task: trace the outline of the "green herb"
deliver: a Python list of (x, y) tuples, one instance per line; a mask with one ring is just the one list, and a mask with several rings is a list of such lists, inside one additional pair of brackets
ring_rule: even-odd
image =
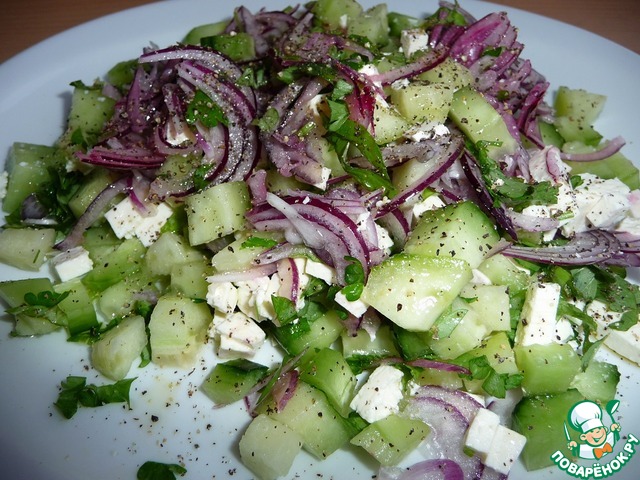
[(261, 118), (254, 120), (254, 125), (256, 125), (261, 131), (266, 132), (274, 132), (280, 122), (280, 116), (277, 110), (273, 107), (269, 107), (265, 112)]
[(253, 236), (251, 236), (244, 241), (241, 245), (241, 248), (272, 248), (279, 244), (277, 241), (272, 239)]
[(284, 325), (288, 324), (292, 322), (298, 318), (298, 314), (295, 303), (291, 300), (285, 297), (280, 296), (272, 295), (271, 299), (273, 304), (276, 317), (277, 320), (280, 325)]
[(24, 304), (5, 310), (11, 314), (16, 315), (20, 314), (32, 317), (45, 319), (55, 324), (59, 324), (58, 319), (59, 312), (57, 308), (58, 304), (64, 300), (70, 293), (69, 291), (58, 293), (54, 291), (43, 291), (38, 293), (28, 292), (24, 294)]
[(345, 268), (345, 286), (340, 290), (348, 301), (355, 301), (359, 299), (364, 289), (365, 277), (364, 269), (361, 263), (353, 257), (348, 256), (344, 258), (350, 262)]
[(211, 165), (204, 164), (195, 168), (192, 175), (192, 179), (196, 190), (203, 190), (209, 185), (209, 181), (207, 180), (207, 176), (211, 170), (215, 166)]
[(182, 466), (178, 464), (168, 464), (152, 461), (148, 461), (141, 465), (137, 472), (137, 480), (176, 480), (176, 474), (183, 476), (188, 471)]
[(606, 304), (609, 310), (622, 314), (620, 320), (609, 325), (609, 328), (625, 331), (637, 323), (640, 312), (640, 286), (629, 283), (622, 275), (617, 273), (612, 269), (608, 270), (600, 269), (595, 272), (599, 280), (598, 291), (596, 298)]
[(61, 384), (61, 390), (57, 400), (54, 404), (59, 410), (65, 418), (70, 419), (75, 415), (79, 406), (86, 407), (97, 407), (112, 403), (125, 403), (129, 404), (129, 394), (131, 383), (136, 379), (124, 379), (111, 384), (97, 386), (92, 384), (86, 384), (86, 378), (78, 376), (69, 376)]
[(187, 123), (194, 124), (199, 121), (206, 127), (211, 128), (215, 127), (219, 124), (228, 125), (228, 121), (223, 111), (210, 97), (200, 90), (196, 90), (194, 97), (188, 104), (185, 116)]
[(508, 176), (502, 171), (499, 164), (488, 156), (488, 147), (496, 144), (496, 142), (479, 141), (475, 144), (467, 140), (467, 149), (472, 153), (479, 167), (484, 181), (493, 199), (502, 205), (520, 210), (530, 205), (543, 204), (552, 204), (557, 202), (558, 187), (547, 181), (531, 184), (527, 183), (520, 178)]
[(265, 72), (265, 68), (255, 68), (247, 67), (243, 72), (236, 82), (238, 85), (252, 87), (250, 88), (256, 89), (260, 88), (268, 84), (268, 76)]
[(506, 47), (488, 47), (483, 51), (481, 56), (485, 56), (498, 57), (501, 55), (505, 48)]
[(523, 374), (503, 374), (497, 373), (493, 367), (489, 363), (487, 358), (484, 354), (483, 356), (475, 357), (469, 360), (464, 366), (469, 369), (471, 375), (460, 375), (473, 380), (483, 380), (482, 387), (487, 394), (500, 398), (504, 398), (507, 390), (519, 387), (523, 378)]
[(603, 343), (605, 338), (600, 339), (587, 345), (583, 345), (583, 352), (581, 365), (583, 372), (587, 368), (592, 359), (594, 358), (595, 354)]
[(433, 328), (435, 332), (434, 337), (439, 339), (448, 338), (455, 329), (457, 327), (468, 311), (467, 309), (453, 309), (451, 305), (436, 319)]

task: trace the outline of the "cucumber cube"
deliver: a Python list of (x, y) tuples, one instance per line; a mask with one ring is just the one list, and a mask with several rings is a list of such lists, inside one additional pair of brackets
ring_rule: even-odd
[(313, 12), (316, 18), (330, 28), (336, 30), (345, 28), (352, 19), (357, 17), (362, 13), (363, 9), (361, 5), (355, 0), (318, 0), (313, 7)]
[(449, 257), (465, 260), (473, 268), (477, 268), (483, 261), (492, 247), (496, 245), (500, 237), (491, 221), (474, 202), (463, 201), (423, 213), (407, 240), (404, 251), (409, 254), (422, 255), (442, 258)]
[(361, 13), (357, 16), (350, 19), (347, 30), (347, 34), (364, 37), (370, 40), (374, 44), (382, 46), (387, 44), (389, 40), (389, 28), (387, 14), (388, 16), (387, 4), (381, 3)]
[(439, 338), (434, 335), (428, 345), (437, 356), (444, 359), (453, 359), (466, 352), (479, 346), (489, 332), (488, 328), (481, 321), (478, 315), (474, 310), (470, 309), (467, 303), (457, 297), (452, 304), (452, 310), (466, 311), (457, 325), (449, 335), (445, 337)]
[(604, 404), (614, 399), (618, 383), (620, 379), (620, 373), (616, 365), (601, 361), (592, 360), (584, 371), (578, 373), (574, 378), (571, 384), (571, 388), (576, 388), (585, 398)]
[(524, 375), (521, 387), (527, 396), (565, 392), (570, 386), (573, 379), (581, 369), (581, 360), (571, 345), (551, 343), (545, 345), (535, 344), (526, 346), (516, 345), (514, 349), (517, 365)]
[[(53, 291), (53, 284), (49, 278), (31, 278), (27, 279), (7, 281), (0, 282), (0, 298), (11, 308), (18, 307), (24, 305), (25, 301), (24, 297), (26, 293), (35, 293)], [(15, 320), (14, 329), (12, 333), (17, 336), (29, 336), (46, 334), (61, 328), (47, 319), (28, 315), (24, 313), (19, 313), (14, 316)]]
[(56, 231), (53, 229), (20, 228), (22, 229), (5, 229), (0, 232), (0, 262), (16, 267), (23, 270), (38, 271), (46, 261), (48, 254), (52, 251), (56, 237)]
[(266, 415), (262, 414), (254, 418), (240, 440), (239, 445), (239, 451), (242, 462), (262, 480), (272, 480), (287, 475), (295, 458), (302, 447), (302, 437), (292, 429), (281, 422)]
[(470, 284), (463, 289), (460, 296), (468, 300), (467, 307), (475, 312), (479, 321), (487, 328), (489, 332), (510, 330), (510, 300), (506, 286), (498, 285), (492, 285)]
[(446, 120), (453, 98), (454, 90), (447, 85), (439, 83), (423, 84), (413, 83), (391, 91), (391, 101), (395, 105), (402, 116), (411, 124), (419, 124), (425, 122), (431, 122), (442, 124)]
[(421, 74), (416, 77), (420, 80), (432, 83), (441, 83), (449, 86), (454, 92), (459, 89), (473, 84), (475, 80), (474, 76), (468, 68), (449, 57), (447, 57), (443, 62)]
[(390, 257), (372, 269), (361, 297), (364, 302), (369, 304), (400, 327), (413, 331), (428, 331), (435, 321), (453, 301), (472, 277), (471, 269), (466, 261), (447, 257), (433, 257), (401, 253)]
[(188, 220), (188, 229), (189, 241), (191, 245), (200, 245), (217, 239), (243, 229), (246, 223), (245, 214), (251, 205), (247, 184), (239, 181), (215, 185), (201, 192), (188, 196), (186, 202), (186, 209)]
[(135, 359), (140, 357), (141, 353), (147, 344), (147, 337), (145, 321), (142, 316), (131, 316), (123, 320), (117, 325), (103, 335), (92, 345), (91, 354), (92, 365), (105, 376), (116, 381), (123, 379), (128, 373)]
[(166, 232), (161, 234), (155, 242), (149, 246), (145, 256), (145, 262), (151, 273), (158, 275), (170, 275), (174, 266), (199, 260), (204, 258), (203, 254), (189, 245), (186, 239), (175, 233), (171, 232)]
[(200, 388), (203, 392), (217, 404), (226, 405), (240, 400), (247, 395), (252, 388), (268, 373), (268, 367), (259, 364), (246, 359), (236, 359), (223, 363), (218, 363), (204, 381)]
[(381, 465), (390, 466), (398, 464), (405, 456), (416, 448), (429, 434), (430, 428), (423, 421), (393, 414), (385, 418), (372, 423), (350, 440), (352, 444), (362, 447), (378, 461)]
[(159, 299), (151, 315), (149, 326), (152, 361), (162, 366), (173, 366), (181, 368), (188, 368), (192, 366), (198, 353), (205, 342), (207, 329), (212, 320), (212, 315), (206, 303), (198, 302), (173, 294), (167, 294)]

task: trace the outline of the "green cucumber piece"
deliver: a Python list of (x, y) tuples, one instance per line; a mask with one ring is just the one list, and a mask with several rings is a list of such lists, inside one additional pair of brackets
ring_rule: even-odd
[(93, 367), (108, 378), (116, 381), (121, 380), (127, 375), (135, 359), (139, 358), (148, 341), (145, 322), (143, 316), (132, 316), (126, 318), (102, 335), (97, 341), (92, 344), (91, 353), (91, 360)]
[(258, 408), (258, 413), (266, 413), (272, 418), (283, 423), (301, 436), (303, 440), (303, 448), (320, 460), (328, 457), (334, 452), (347, 444), (351, 437), (349, 427), (345, 420), (331, 406), (323, 392), (303, 382), (298, 382), (297, 388), (282, 410), (277, 410), (275, 404), (268, 402)]
[(253, 37), (249, 34), (244, 32), (235, 32), (232, 34), (227, 34), (221, 33), (216, 35), (201, 37), (200, 42), (201, 46), (209, 47), (223, 54), (232, 60), (238, 62), (249, 61), (256, 58), (255, 45)]
[(578, 390), (587, 399), (604, 404), (614, 399), (620, 378), (620, 373), (617, 366), (603, 361), (592, 360), (584, 371), (578, 373), (573, 379), (570, 387)]
[(98, 319), (96, 313), (90, 293), (80, 279), (73, 279), (66, 282), (55, 285), (54, 289), (57, 293), (68, 292), (67, 297), (57, 305), (64, 315), (65, 319), (65, 325), (70, 337), (86, 332), (99, 326)]
[(356, 383), (356, 378), (344, 357), (339, 351), (329, 348), (324, 348), (315, 354), (313, 358), (301, 367), (300, 372), (300, 379), (324, 392), (328, 400), (338, 413), (344, 417), (348, 416), (351, 410), (349, 405), (354, 395)]
[(374, 365), (381, 359), (391, 357), (397, 357), (399, 354), (395, 344), (391, 326), (386, 324), (381, 324), (377, 331), (373, 339), (365, 329), (358, 329), (353, 335), (346, 330), (342, 332), (341, 338), (343, 353), (344, 357), (354, 373), (358, 374)]
[(444, 84), (450, 87), (453, 92), (473, 84), (475, 80), (473, 75), (468, 68), (449, 57), (433, 68), (416, 76), (418, 80), (425, 81), (432, 83), (437, 83)]
[(185, 36), (182, 43), (189, 45), (200, 45), (201, 39), (207, 37), (222, 34), (229, 22), (227, 21), (221, 21), (221, 22), (199, 25), (191, 29)]
[(430, 428), (423, 421), (393, 414), (385, 418), (372, 423), (351, 439), (351, 444), (362, 447), (382, 465), (389, 466), (398, 464), (401, 460), (418, 446), (430, 433)]
[(314, 356), (317, 350), (329, 347), (338, 339), (345, 328), (338, 315), (335, 311), (330, 311), (313, 320), (301, 319), (296, 322), (292, 322), (274, 329), (274, 334), (276, 339), (290, 355), (295, 356), (301, 354), (306, 351), (300, 361), (305, 361)]
[(562, 85), (557, 92), (554, 103), (555, 116), (554, 125), (559, 133), (565, 141), (579, 141), (587, 145), (597, 146), (603, 137), (592, 127), (603, 109), (606, 101), (606, 96), (589, 92), (582, 89), (571, 89)]
[(475, 312), (480, 323), (486, 327), (489, 333), (497, 331), (510, 331), (510, 299), (506, 285), (498, 285), (468, 284), (460, 294), (466, 300), (467, 306), (470, 310)]
[(449, 113), (449, 117), (456, 125), (474, 144), (480, 141), (493, 142), (497, 144), (488, 146), (488, 154), (491, 159), (498, 160), (505, 155), (511, 155), (518, 149), (518, 143), (511, 134), (506, 124), (498, 111), (485, 99), (481, 93), (470, 87), (462, 87), (454, 93)]
[(351, 20), (362, 14), (363, 10), (362, 6), (355, 0), (317, 0), (312, 8), (315, 19), (328, 26), (332, 30), (337, 30), (345, 28), (349, 24)]
[[(104, 169), (96, 169), (87, 175), (78, 190), (70, 200), (68, 204), (69, 208), (76, 217), (80, 217), (86, 210), (90, 204), (101, 192), (115, 181), (117, 177), (114, 172)], [(105, 211), (116, 205), (119, 197), (111, 201), (105, 209)]]
[[(18, 280), (13, 280), (0, 282), (0, 298), (6, 303), (9, 308), (19, 307), (25, 304), (25, 294), (30, 293), (37, 294), (41, 292), (49, 292), (53, 291), (53, 285), (50, 278), (33, 278)], [(30, 336), (47, 334), (60, 328), (60, 326), (45, 318), (29, 315), (25, 313), (18, 313), (14, 315), (15, 322), (13, 331), (12, 333), (17, 336)]]
[(23, 228), (17, 229), (9, 228), (0, 231), (0, 262), (16, 267), (23, 270), (34, 271), (38, 271), (44, 264), (47, 259), (47, 255), (52, 252), (56, 238), (56, 230), (47, 228), (40, 229), (32, 228)]
[(174, 265), (171, 271), (171, 277), (170, 286), (173, 291), (180, 293), (187, 297), (195, 299), (202, 299), (206, 298), (208, 287), (207, 277), (212, 274), (212, 270), (207, 261), (204, 259), (186, 263)]
[(190, 299), (174, 294), (166, 294), (159, 299), (151, 315), (149, 326), (152, 361), (161, 366), (174, 366), (180, 368), (189, 368), (194, 364), (195, 358), (205, 343), (207, 329), (212, 320), (212, 315), (207, 304), (202, 302), (195, 302)]
[(295, 458), (302, 448), (303, 437), (285, 424), (262, 413), (253, 419), (241, 438), (238, 446), (241, 459), (244, 465), (252, 471), (262, 480), (275, 480), (288, 474)]
[(348, 23), (347, 34), (368, 38), (374, 44), (380, 46), (386, 45), (389, 41), (389, 37), (388, 12), (386, 4), (380, 3), (361, 13), (357, 17), (352, 17)]
[(504, 285), (508, 287), (510, 293), (514, 293), (526, 290), (531, 280), (531, 276), (529, 272), (520, 267), (510, 258), (500, 253), (487, 257), (478, 267), (478, 270), (489, 278), (492, 284), (499, 285)]
[(426, 122), (434, 122), (440, 124), (444, 123), (446, 119), (453, 100), (453, 89), (447, 85), (442, 83), (412, 83), (397, 89), (392, 89), (390, 96), (392, 102), (396, 107), (401, 115), (410, 123), (414, 125)]
[(224, 405), (233, 403), (244, 398), (257, 383), (265, 377), (268, 372), (268, 367), (246, 359), (235, 359), (222, 363), (218, 363), (204, 381), (200, 387), (201, 391), (217, 404)]
[(141, 270), (144, 264), (144, 257), (146, 249), (137, 238), (134, 238), (125, 240), (105, 258), (100, 258), (98, 262), (94, 263), (94, 268), (83, 277), (82, 281), (92, 292), (100, 292), (113, 285), (123, 280), (129, 276)]
[(438, 317), (452, 302), (472, 277), (471, 269), (466, 261), (447, 257), (434, 257), (401, 253), (390, 257), (372, 268), (360, 299), (372, 306), (400, 327), (413, 331), (428, 331)]
[(470, 201), (463, 201), (437, 209), (424, 212), (407, 239), (404, 250), (407, 254), (422, 255), (441, 258), (449, 257), (463, 260), (472, 268), (476, 268), (483, 262), (491, 248), (496, 245), (500, 238), (492, 222), (482, 210), (474, 203)]
[(569, 441), (565, 435), (565, 422), (570, 409), (578, 402), (585, 399), (577, 390), (572, 389), (555, 395), (527, 397), (522, 399), (516, 407), (512, 416), (512, 428), (517, 432), (525, 436), (527, 440), (520, 457), (528, 471), (537, 470), (552, 465), (551, 455), (559, 450), (568, 458), (573, 458), (567, 447)]
[(515, 345), (514, 350), (517, 365), (524, 377), (521, 385), (525, 395), (530, 396), (565, 392), (570, 386), (573, 379), (581, 369), (581, 362), (580, 358), (571, 345), (550, 343), (545, 345), (534, 344), (527, 346)]
[(153, 275), (170, 275), (174, 266), (196, 261), (202, 261), (204, 256), (200, 251), (190, 246), (186, 239), (176, 233), (170, 232), (166, 232), (161, 234), (155, 242), (149, 246), (145, 256), (145, 260), (146, 266)]
[[(589, 162), (569, 161), (565, 162), (571, 167), (571, 175), (577, 175), (583, 173), (590, 173), (604, 179), (618, 178), (632, 190), (640, 188), (640, 174), (638, 168), (627, 158), (622, 153), (618, 152), (613, 155), (605, 159)], [(566, 153), (588, 153), (597, 149), (593, 147), (577, 142), (568, 142), (564, 144), (563, 149)]]

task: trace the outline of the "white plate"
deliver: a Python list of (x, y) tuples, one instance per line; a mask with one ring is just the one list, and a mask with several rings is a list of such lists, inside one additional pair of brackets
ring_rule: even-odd
[[(150, 368), (130, 374), (139, 376), (132, 390), (132, 411), (114, 405), (95, 409), (81, 409), (72, 420), (63, 420), (52, 405), (57, 396), (57, 387), (68, 374), (88, 376), (88, 382), (104, 382), (88, 365), (86, 346), (66, 343), (62, 334), (37, 339), (9, 338), (11, 323), (2, 321), (0, 327), (0, 477), (13, 480), (133, 480), (138, 466), (148, 460), (185, 463), (188, 479), (252, 478), (237, 458), (236, 443), (249, 420), (240, 405), (214, 410), (197, 388), (212, 360), (208, 357), (191, 372), (158, 371)], [(273, 9), (288, 6), (287, 0), (229, 0), (221, 10), (216, 2), (205, 0), (167, 1), (129, 10), (82, 25), (53, 37), (0, 65), (0, 115), (1, 121), (0, 156), (4, 159), (12, 141), (51, 144), (62, 131), (71, 90), (68, 83), (78, 79), (89, 83), (118, 61), (135, 57), (151, 42), (163, 47), (180, 39), (193, 26), (226, 18), (242, 2), (254, 11), (266, 4)], [(520, 28), (520, 39), (526, 46), (523, 56), (532, 60), (534, 67), (547, 76), (554, 88), (563, 84), (609, 95), (606, 108), (596, 127), (608, 138), (621, 134), (629, 141), (624, 151), (629, 158), (640, 159), (637, 124), (640, 95), (636, 80), (640, 77), (640, 56), (597, 36), (559, 22), (508, 8), (513, 24)], [(299, 456), (289, 476), (295, 478), (372, 479), (373, 462), (351, 452), (339, 452), (324, 462), (314, 462), (306, 453)], [(640, 391), (638, 369), (620, 361), (623, 376), (619, 395), (622, 430), (640, 435)], [(390, 10), (420, 15), (435, 11), (436, 1), (425, 0), (419, 8), (410, 0), (389, 0)], [(556, 468), (527, 474), (521, 465), (516, 465), (511, 478), (521, 479), (563, 478), (566, 474)], [(503, 8), (484, 2), (466, 0), (462, 5), (478, 17)], [(636, 478), (640, 460), (635, 458), (613, 478)], [(0, 267), (0, 280), (28, 276), (11, 268)]]

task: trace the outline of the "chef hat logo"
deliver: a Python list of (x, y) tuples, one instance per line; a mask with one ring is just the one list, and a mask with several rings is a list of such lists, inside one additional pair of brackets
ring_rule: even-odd
[(576, 404), (569, 413), (569, 420), (574, 429), (586, 433), (595, 428), (604, 427), (602, 420), (602, 410), (599, 405), (591, 401), (586, 400)]

